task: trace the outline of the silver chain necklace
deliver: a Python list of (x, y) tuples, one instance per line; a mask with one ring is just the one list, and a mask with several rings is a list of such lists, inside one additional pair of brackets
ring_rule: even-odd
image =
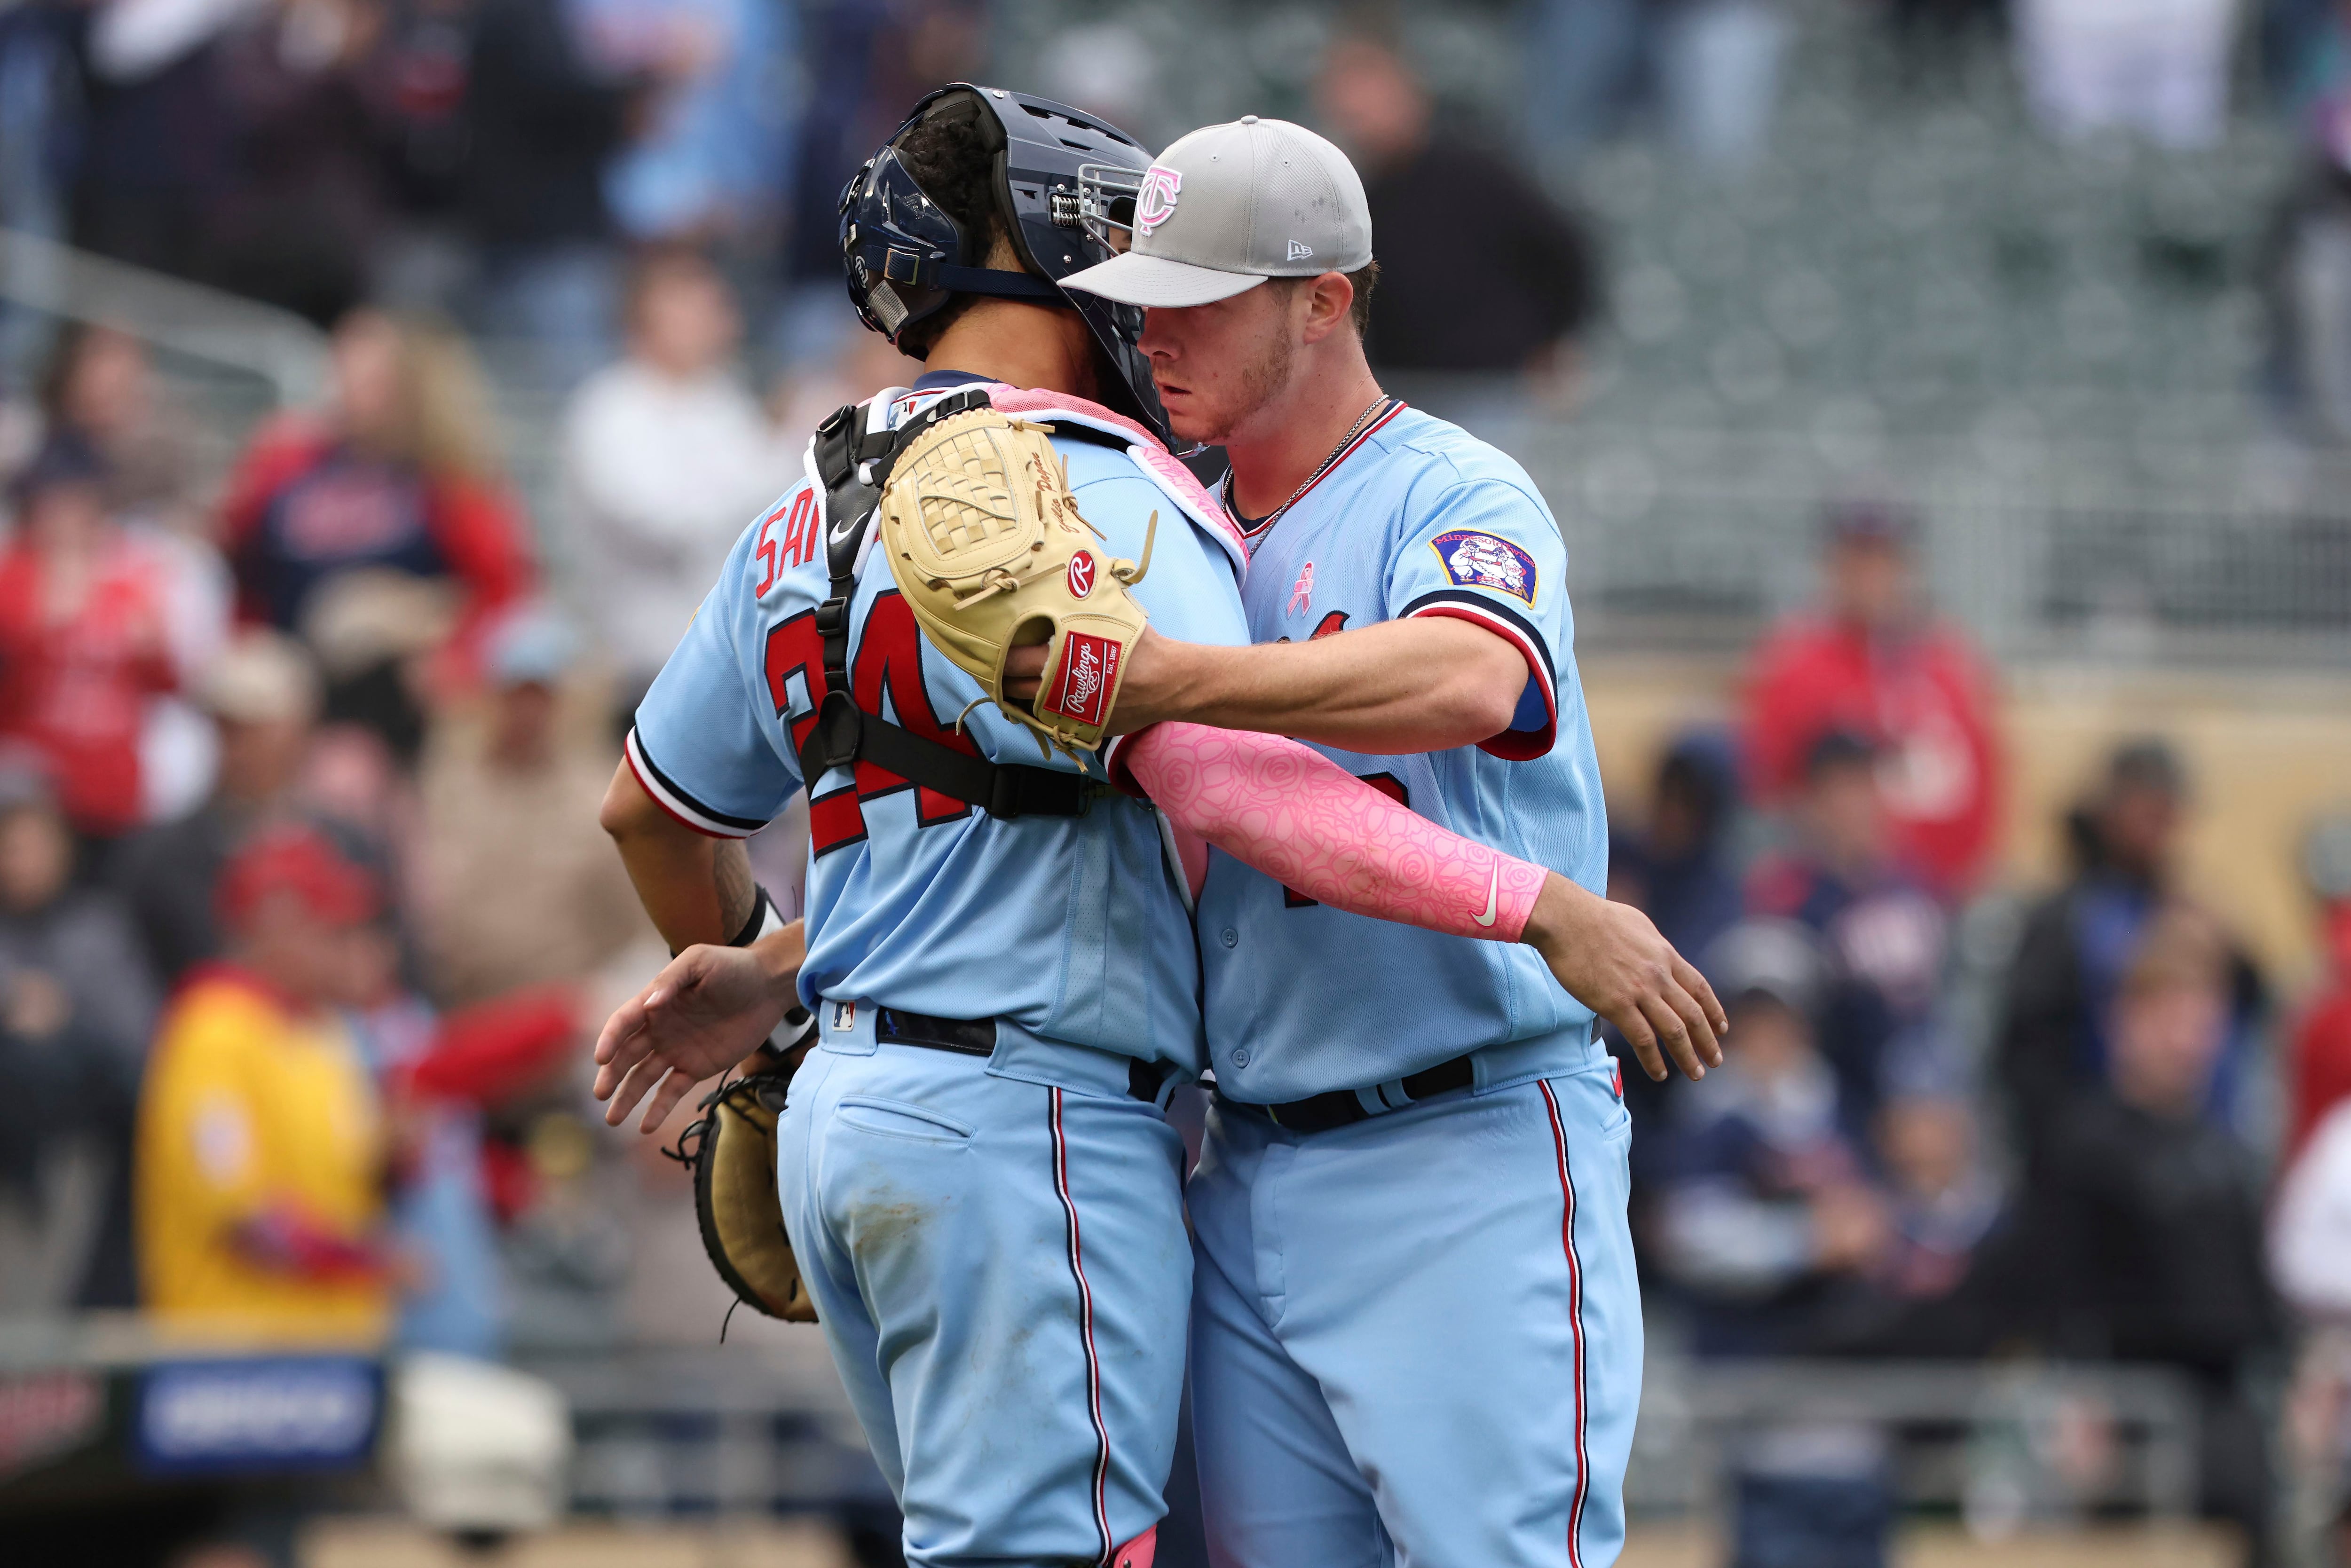
[[(1243, 524), (1253, 554), (1256, 541), (1267, 536), (1276, 522), (1339, 462), (1352, 444), (1383, 413), (1401, 401), (1384, 393), (1365, 408), (1344, 435), (1322, 462), (1280, 506), (1253, 525)], [(1237, 505), (1234, 473), (1228, 465), (1223, 486), (1223, 504), (1238, 523), (1243, 520)]]

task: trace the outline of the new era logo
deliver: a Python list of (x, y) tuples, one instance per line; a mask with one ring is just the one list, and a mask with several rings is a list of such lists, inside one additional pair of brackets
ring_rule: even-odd
[(1292, 238), (1288, 244), (1288, 259), (1291, 261), (1311, 257), (1313, 254), (1311, 247), (1298, 240)]
[(1102, 724), (1105, 716), (1110, 694), (1115, 685), (1123, 647), (1112, 639), (1072, 631), (1068, 635), (1058, 677), (1043, 706), (1049, 711), (1089, 726)]

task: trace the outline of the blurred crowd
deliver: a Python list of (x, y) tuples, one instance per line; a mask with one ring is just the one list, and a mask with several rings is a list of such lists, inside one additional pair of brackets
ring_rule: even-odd
[[(401, 1343), (492, 1354), (513, 1343), (581, 1347), (695, 1331), (653, 1302), (629, 1305), (629, 1239), (589, 1219), (611, 1202), (570, 1190), (594, 1179), (580, 1067), (601, 1016), (661, 956), (596, 819), (625, 714), (684, 628), (739, 526), (780, 490), (798, 456), (731, 370), (742, 323), (719, 270), (695, 250), (660, 246), (636, 260), (623, 290), (622, 353), (580, 385), (563, 430), (561, 516), (534, 528), (500, 467), (483, 387), (462, 337), (365, 306), (338, 322), (325, 402), (264, 421), (224, 475), (205, 475), (141, 342), (103, 326), (64, 331), (44, 385), (40, 439), (6, 478), (10, 525), (0, 576), (0, 1061), (23, 1083), (0, 1145), (0, 1310), (143, 1305), (190, 1319), (266, 1319), (278, 1332), (396, 1333)], [(559, 533), (577, 573), (631, 590), (559, 605), (541, 566), (540, 533)]]
[[(1819, 609), (1775, 628), (1747, 659), (1734, 725), (1682, 736), (1665, 752), (1637, 832), (1622, 824), (1612, 852), (1612, 895), (1639, 904), (1708, 975), (1732, 1018), (1727, 1063), (1698, 1084), (1626, 1079), (1635, 1116), (1635, 1228), (1654, 1291), (1698, 1356), (2037, 1357), (2165, 1365), (2188, 1378), (2200, 1412), (2200, 1505), (2241, 1530), (2249, 1563), (2277, 1561), (2281, 1478), (2298, 1468), (2340, 1488), (2346, 1363), (2337, 1334), (2351, 1283), (2351, 816), (2312, 825), (2306, 869), (2330, 975), (2314, 995), (2282, 998), (2181, 869), (2196, 788), (2179, 754), (2160, 737), (2121, 737), (2061, 824), (2071, 859), (2064, 883), (2032, 900), (1986, 887), (2006, 786), (1993, 680), (1961, 632), (1935, 618), (1916, 578), (1915, 515), (1874, 500), (1826, 508)], [(1811, 1427), (1759, 1433), (1739, 1475), (1740, 1562), (1876, 1562), (1890, 1515), (1890, 1453), (1874, 1432)], [(2094, 1443), (2054, 1462), (2035, 1513), (2085, 1506), (2114, 1476), (2115, 1449)], [(2287, 1392), (2304, 1414), (2282, 1450), (2270, 1415)]]
[[(225, 466), (132, 332), (0, 314), (0, 348), (37, 345), (0, 420), (0, 1314), (105, 1307), (490, 1355), (707, 1339), (726, 1304), (654, 1146), (599, 1137), (581, 1066), (601, 1018), (662, 956), (594, 820), (622, 727), (742, 529), (798, 471), (808, 430), (837, 403), (913, 374), (842, 308), (831, 204), (844, 175), (927, 85), (982, 71), (991, 8), (969, 0), (0, 0), (0, 225), (283, 307), (331, 331), (325, 396), (262, 422)], [(1819, 602), (1747, 655), (1731, 723), (1675, 737), (1612, 846), (1612, 886), (1706, 970), (1733, 1016), (1730, 1060), (1699, 1084), (1626, 1079), (1649, 1296), (1697, 1356), (2043, 1356), (2166, 1364), (2189, 1379), (2202, 1411), (2201, 1500), (2272, 1562), (2283, 1473), (2343, 1470), (2351, 1370), (2351, 825), (2316, 825), (2306, 861), (2329, 976), (2314, 993), (2281, 994), (2179, 869), (2197, 781), (2162, 737), (2121, 737), (2064, 823), (2071, 870), (2033, 900), (2000, 884), (2010, 786), (1995, 674), (1921, 588), (1918, 517), (1896, 497), (1826, 508)], [(1364, 167), (1384, 268), (1369, 341), (1383, 371), (1484, 374), (1503, 399), (1566, 407), (1604, 293), (1595, 237), (1522, 161), (1447, 116), (1391, 36), (1335, 35), (1302, 108)], [(1734, 163), (1764, 138), (1788, 22), (1774, 0), (1552, 0), (1527, 10), (1534, 58), (1570, 62), (1528, 99), (1535, 147), (1572, 152), (1653, 115), (1696, 154)], [(2120, 126), (2178, 147), (2216, 137), (2227, 84), (2226, 5), (2176, 0), (2135, 20), (2093, 0), (2026, 0), (2013, 20), (2035, 110), (2061, 136)], [(2309, 131), (2310, 173), (2277, 237), (2279, 296), (2307, 320), (2284, 367), (2323, 413), (2351, 401), (2351, 34), (2334, 5), (2278, 0), (2263, 21), (2278, 97)], [(1888, 1453), (1869, 1432), (1766, 1433), (1738, 1473), (1742, 1562), (1870, 1562), (1893, 1508)], [(477, 352), (491, 343), (563, 408), (536, 516), (508, 470)], [(1466, 200), (1486, 225), (1479, 308), (1460, 308), (1457, 214)], [(1927, 40), (1979, 16), (1968, 0), (1906, 0), (1896, 20)], [(763, 883), (783, 895), (799, 882), (789, 821), (752, 843)], [(2091, 1444), (2050, 1485), (2092, 1496), (2110, 1458)], [(1113, 89), (1075, 69), (1037, 86), (1086, 108)]]

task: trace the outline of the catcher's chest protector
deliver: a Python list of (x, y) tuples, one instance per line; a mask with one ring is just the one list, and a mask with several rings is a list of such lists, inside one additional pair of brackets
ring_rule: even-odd
[[(953, 662), (975, 676), (1003, 712), (1072, 758), (1101, 745), (1131, 649), (1145, 625), (1143, 607), (1123, 590), (1144, 575), (1158, 518), (1155, 511), (1142, 564), (1105, 557), (1099, 535), (1080, 512), (1048, 427), (1000, 413), (988, 406), (935, 420), (908, 440), (898, 455), (879, 511), (883, 542), (893, 574), (926, 636)], [(1005, 699), (1002, 676), (1011, 647), (1041, 643), (1049, 648), (1044, 679), (1033, 713)]]
[[(1099, 746), (1144, 611), (1124, 591), (1149, 565), (1110, 559), (1077, 510), (1050, 434), (1110, 447), (1131, 455), (1177, 510), (1211, 526), (1238, 563), (1238, 533), (1195, 482), (1139, 428), (1080, 401), (1029, 390), (972, 388), (946, 396), (894, 430), (880, 428), (889, 399), (840, 408), (819, 427), (812, 449), (817, 479), (823, 488), (829, 595), (815, 615), (822, 645), (826, 691), (801, 751), (802, 779), (810, 789), (826, 770), (867, 759), (898, 776), (1006, 819), (1024, 815), (1075, 816), (1085, 810), (1097, 787), (1079, 774), (974, 758), (858, 708), (848, 676), (850, 600), (878, 517), (893, 576), (933, 645), (975, 677), (1008, 715), (1071, 756)], [(1034, 713), (1002, 700), (1002, 664), (1012, 645), (1048, 644), (1047, 682)], [(1019, 416), (996, 412), (1002, 400), (1019, 407)], [(1022, 415), (1042, 415), (1050, 425), (1029, 424)]]
[(858, 573), (887, 477), (906, 445), (940, 420), (988, 405), (985, 391), (974, 389), (945, 398), (896, 430), (865, 428), (883, 415), (883, 400), (841, 407), (818, 428), (813, 448), (819, 481), (823, 486), (829, 592), (815, 614), (821, 643), (826, 690), (800, 754), (803, 785), (812, 792), (824, 772), (865, 759), (913, 782), (986, 810), (999, 820), (1026, 815), (1078, 816), (1087, 808), (1091, 793), (1086, 779), (1051, 769), (994, 763), (950, 748), (857, 707), (849, 674), (849, 612)]

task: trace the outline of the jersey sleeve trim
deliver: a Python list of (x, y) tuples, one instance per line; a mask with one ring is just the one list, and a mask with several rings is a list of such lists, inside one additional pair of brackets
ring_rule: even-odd
[(624, 758), (643, 789), (666, 814), (692, 831), (711, 838), (745, 839), (768, 825), (766, 821), (726, 815), (698, 802), (660, 769), (646, 753), (633, 726), (624, 740)]
[(1549, 649), (1536, 627), (1514, 611), (1484, 595), (1465, 591), (1441, 590), (1424, 595), (1407, 605), (1397, 620), (1423, 617), (1460, 618), (1496, 632), (1518, 649), (1529, 668), (1529, 682), (1540, 693), (1545, 707), (1541, 727), (1531, 729), (1509, 728), (1478, 744), (1480, 749), (1505, 760), (1531, 760), (1546, 755), (1555, 743), (1557, 726), (1557, 681)]

